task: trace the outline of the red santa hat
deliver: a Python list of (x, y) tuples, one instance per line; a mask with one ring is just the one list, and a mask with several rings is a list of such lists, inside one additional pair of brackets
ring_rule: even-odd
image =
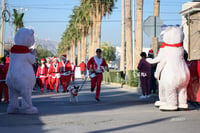
[(52, 60), (52, 61), (57, 60), (57, 57), (55, 55)]
[(46, 60), (51, 60), (51, 58), (49, 57), (47, 57)]
[(41, 62), (45, 62), (44, 58), (41, 58)]
[(61, 56), (62, 59), (66, 59), (67, 56), (65, 54)]
[(10, 61), (9, 57), (6, 57), (6, 63), (9, 63)]
[(153, 54), (153, 49), (151, 49), (147, 52), (150, 54)]

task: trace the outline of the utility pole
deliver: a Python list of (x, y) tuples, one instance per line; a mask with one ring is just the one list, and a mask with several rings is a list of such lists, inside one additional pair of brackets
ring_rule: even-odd
[(2, 7), (1, 20), (1, 24), (0, 37), (0, 57), (3, 57), (4, 55), (4, 28), (5, 24), (4, 26), (5, 23), (4, 18), (4, 14), (2, 13), (6, 10), (5, 1), (6, 0), (2, 0)]
[(152, 45), (154, 46), (152, 46), (154, 53), (154, 55), (157, 55), (158, 47), (158, 37), (155, 36), (157, 36), (156, 33), (156, 17), (159, 17), (160, 13), (160, 0), (154, 0), (154, 29), (155, 27), (154, 32), (154, 37), (152, 39)]

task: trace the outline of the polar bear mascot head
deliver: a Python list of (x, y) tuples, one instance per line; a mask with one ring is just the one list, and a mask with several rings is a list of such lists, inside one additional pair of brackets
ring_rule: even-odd
[[(35, 77), (35, 73), (33, 69), (33, 65), (35, 62), (35, 54), (33, 54), (29, 48), (34, 44), (34, 34), (33, 30), (25, 28), (20, 28), (17, 32), (14, 39), (15, 41), (15, 45), (11, 48), (10, 57), (10, 63), (8, 73), (6, 78), (6, 82), (9, 88), (10, 100), (8, 107), (7, 112), (11, 114), (16, 113), (30, 114), (34, 114), (38, 112), (37, 108), (32, 105), (31, 94), (32, 94), (32, 90), (34, 86), (36, 81)], [(18, 97), (20, 96), (22, 97), (21, 104), (19, 104)]]
[(162, 35), (163, 42), (160, 48), (158, 56), (154, 59), (152, 60), (148, 60), (149, 63), (158, 63), (157, 68), (155, 73), (155, 77), (160, 80), (159, 81), (159, 98), (160, 100), (155, 103), (156, 106), (160, 106), (160, 110), (169, 110), (186, 109), (188, 108), (187, 101), (187, 94), (186, 89), (190, 78), (190, 74), (186, 63), (184, 59), (184, 50), (183, 45), (184, 35), (182, 27), (178, 26), (168, 26), (162, 31), (161, 35)]
[(14, 41), (15, 41), (15, 45), (20, 45), (28, 47), (31, 47), (34, 43), (35, 42), (34, 37), (34, 31), (32, 29), (22, 28), (20, 29), (19, 29), (15, 36)]

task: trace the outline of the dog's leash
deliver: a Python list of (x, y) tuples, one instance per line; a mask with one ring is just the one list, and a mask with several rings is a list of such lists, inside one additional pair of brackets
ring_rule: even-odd
[(80, 88), (80, 91), (82, 89), (87, 79), (86, 76)]

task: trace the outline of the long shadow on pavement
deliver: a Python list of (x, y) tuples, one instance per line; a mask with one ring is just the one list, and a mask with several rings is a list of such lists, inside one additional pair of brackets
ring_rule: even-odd
[(149, 121), (136, 124), (133, 124), (119, 127), (107, 129), (99, 130), (88, 132), (89, 133), (102, 133), (113, 132), (127, 129), (141, 126), (153, 124), (163, 122), (161, 121), (166, 121), (171, 119), (176, 117), (165, 117), (167, 118), (162, 118)]
[[(106, 110), (110, 110), (119, 108), (123, 108), (133, 106), (138, 106), (147, 104), (152, 104), (154, 101), (154, 99), (142, 100), (142, 101), (138, 99), (138, 94), (122, 91), (119, 88), (103, 86), (101, 99), (102, 101), (98, 103), (96, 102), (95, 102), (94, 98), (95, 94), (90, 92), (89, 88), (89, 82), (86, 82), (81, 92), (80, 91), (79, 102), (77, 103), (71, 103), (68, 101), (69, 95), (60, 93), (59, 94), (53, 93), (41, 94), (37, 92), (33, 94), (33, 103), (37, 108), (38, 106), (39, 114), (37, 115), (9, 115), (6, 113), (7, 105), (5, 104), (0, 104), (0, 131), (5, 132), (15, 132), (16, 129), (18, 129), (17, 132), (26, 133), (37, 133), (41, 133), (49, 131), (42, 128), (46, 124), (39, 118), (42, 116), (47, 116), (63, 114), (73, 114), (87, 112), (101, 111)], [(81, 85), (83, 81), (77, 81), (76, 83), (77, 85)], [(126, 127), (120, 127), (123, 128), (128, 128), (135, 125), (130, 125)], [(29, 127), (34, 127), (35, 125), (35, 129), (31, 128), (29, 130)], [(116, 129), (109, 129), (112, 130), (118, 130)], [(158, 122), (160, 120), (158, 120), (154, 122)], [(24, 127), (23, 128), (18, 128), (20, 127)], [(38, 91), (40, 90), (35, 90)]]

